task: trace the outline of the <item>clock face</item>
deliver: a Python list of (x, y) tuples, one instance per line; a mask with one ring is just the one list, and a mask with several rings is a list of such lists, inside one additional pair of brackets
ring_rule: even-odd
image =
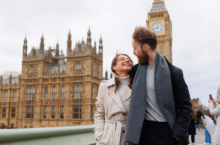
[(159, 22), (155, 22), (152, 26), (152, 30), (157, 34), (161, 33), (163, 30), (163, 24)]

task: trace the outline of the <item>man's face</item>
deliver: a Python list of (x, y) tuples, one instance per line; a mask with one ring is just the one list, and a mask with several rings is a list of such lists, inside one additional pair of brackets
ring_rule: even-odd
[(133, 49), (133, 54), (136, 55), (137, 59), (138, 57), (138, 63), (140, 64), (144, 64), (148, 63), (148, 59), (149, 59), (147, 52), (142, 49), (140, 44), (136, 41), (133, 39), (132, 43)]

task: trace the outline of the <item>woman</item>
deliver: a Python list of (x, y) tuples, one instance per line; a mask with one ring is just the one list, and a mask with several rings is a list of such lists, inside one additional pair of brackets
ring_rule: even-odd
[(213, 115), (216, 115), (217, 119), (217, 125), (213, 138), (213, 144), (216, 145), (220, 145), (220, 104), (219, 106), (220, 102), (220, 88), (218, 89), (217, 102), (216, 101), (214, 98), (211, 100), (210, 99), (208, 100), (210, 109), (210, 113)]
[(200, 121), (196, 118), (195, 128), (195, 132), (197, 129), (197, 127), (199, 132), (200, 130)]
[(195, 133), (196, 135), (195, 126), (195, 122), (196, 118), (193, 108), (192, 111), (193, 109), (191, 116), (191, 120), (188, 132), (189, 134), (190, 136), (191, 134), (191, 141), (193, 145), (195, 145)]
[(204, 115), (203, 114), (200, 110), (197, 112), (196, 118), (197, 117), (198, 120), (199, 118), (199, 121), (202, 121), (204, 125), (205, 129), (205, 144), (211, 144), (211, 135), (209, 134), (213, 134), (215, 129), (215, 127), (214, 123), (208, 116)]
[(126, 128), (128, 112), (130, 103), (131, 89), (127, 86), (131, 85), (132, 79), (129, 75), (129, 73), (133, 67), (133, 63), (131, 59), (128, 55), (124, 54), (116, 54), (112, 62), (111, 69), (114, 74), (114, 76), (112, 79), (101, 82), (98, 93), (97, 99), (100, 106), (96, 111), (94, 119), (95, 123), (95, 134), (97, 145), (122, 145), (124, 144)]

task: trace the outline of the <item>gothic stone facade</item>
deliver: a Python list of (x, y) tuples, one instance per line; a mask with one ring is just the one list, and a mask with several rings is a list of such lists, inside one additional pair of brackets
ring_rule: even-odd
[(41, 38), (40, 49), (32, 48), (30, 53), (27, 55), (27, 40), (25, 37), (23, 48), (22, 73), (17, 77), (10, 76), (7, 78), (0, 77), (0, 123), (5, 125), (9, 128), (19, 128), (42, 127), (70, 126), (79, 125), (90, 125), (94, 123), (93, 119), (95, 108), (95, 102), (100, 82), (103, 80), (103, 51), (102, 38), (100, 38), (98, 48), (96, 48), (96, 41), (92, 47), (91, 32), (89, 28), (87, 35), (87, 42), (82, 41), (77, 43), (73, 47), (71, 37), (71, 33), (68, 34), (67, 47), (67, 55), (59, 54), (59, 44), (57, 43), (56, 48), (47, 50), (44, 49), (44, 39), (43, 35)]
[(172, 22), (170, 18), (170, 16), (165, 6), (164, 1), (165, 0), (154, 0), (152, 7), (149, 13), (148, 14), (148, 19), (146, 22), (147, 28), (149, 28), (153, 30), (157, 35), (158, 41), (157, 51), (162, 55), (166, 57), (171, 63), (173, 62), (172, 57)]

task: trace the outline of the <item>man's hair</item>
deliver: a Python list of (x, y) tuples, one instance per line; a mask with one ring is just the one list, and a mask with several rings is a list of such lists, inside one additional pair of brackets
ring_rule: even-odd
[(158, 43), (156, 34), (151, 30), (141, 26), (137, 26), (139, 27), (135, 27), (135, 29), (133, 33), (133, 39), (138, 42), (141, 46), (142, 49), (143, 47), (143, 46), (145, 43), (149, 45), (153, 51), (154, 50), (155, 50), (157, 46), (157, 42)]

